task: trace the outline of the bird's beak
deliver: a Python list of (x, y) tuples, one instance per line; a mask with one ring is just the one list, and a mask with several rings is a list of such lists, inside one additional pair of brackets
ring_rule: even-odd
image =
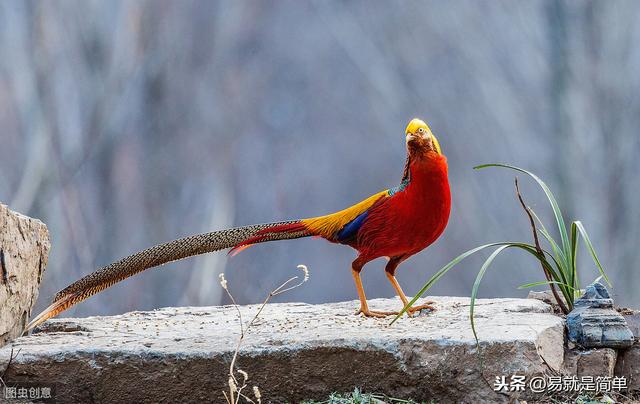
[(417, 139), (418, 137), (418, 135), (414, 133), (407, 133), (406, 136), (406, 142), (407, 144)]

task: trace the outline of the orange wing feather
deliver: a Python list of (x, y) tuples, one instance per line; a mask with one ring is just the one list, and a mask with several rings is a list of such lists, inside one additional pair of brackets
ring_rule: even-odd
[(366, 211), (380, 199), (389, 195), (389, 190), (385, 190), (373, 195), (366, 199), (346, 209), (328, 215), (305, 219), (301, 221), (311, 233), (327, 239), (332, 240), (339, 231), (358, 216)]

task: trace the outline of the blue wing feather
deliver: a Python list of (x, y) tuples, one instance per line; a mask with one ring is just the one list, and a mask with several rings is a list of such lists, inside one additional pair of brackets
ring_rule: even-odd
[(369, 209), (361, 214), (357, 216), (357, 217), (347, 224), (338, 232), (336, 236), (338, 241), (342, 242), (346, 241), (355, 237), (357, 233), (360, 228), (364, 223), (369, 213)]

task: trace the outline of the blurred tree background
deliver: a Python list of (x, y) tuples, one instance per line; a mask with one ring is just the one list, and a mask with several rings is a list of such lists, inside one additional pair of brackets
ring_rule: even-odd
[[(99, 267), (140, 249), (186, 235), (234, 226), (319, 215), (338, 210), (399, 182), (405, 157), (403, 128), (414, 115), (427, 119), (449, 159), (454, 206), (448, 229), (437, 243), (405, 263), (397, 273), (407, 292), (413, 293), (432, 273), (462, 251), (484, 242), (503, 240), (532, 240), (527, 220), (515, 197), (511, 171), (472, 171), (474, 164), (506, 161), (532, 170), (546, 180), (559, 198), (568, 219), (582, 219), (614, 283), (614, 293), (622, 304), (640, 306), (639, 211), (640, 93), (640, 3), (632, 1), (335, 1), (1, 1), (0, 5), (0, 200), (15, 210), (42, 219), (50, 228), (53, 246), (38, 309), (60, 288)], [(224, 303), (216, 275), (225, 270), (236, 299), (245, 304), (259, 301), (278, 283), (295, 273), (296, 264), (307, 264), (312, 274), (308, 285), (282, 297), (289, 301), (323, 302), (357, 298), (349, 269), (354, 251), (319, 240), (307, 239), (258, 245), (229, 260), (223, 252), (176, 263), (136, 276), (70, 310), (67, 315), (107, 314), (174, 305), (206, 305)], [(515, 285), (544, 279), (540, 269), (528, 256), (515, 252), (500, 258), (480, 289), (485, 296), (525, 296)], [(431, 291), (438, 294), (468, 295), (482, 257), (476, 257), (452, 272)], [(379, 259), (364, 270), (364, 283), (369, 297), (394, 296)], [(549, 209), (539, 188), (525, 180), (523, 195), (552, 228)], [(584, 284), (596, 277), (595, 267), (585, 254), (580, 260)]]

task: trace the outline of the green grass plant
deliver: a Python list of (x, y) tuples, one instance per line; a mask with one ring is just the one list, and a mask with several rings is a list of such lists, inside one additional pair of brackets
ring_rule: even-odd
[[(485, 164), (473, 168), (478, 170), (490, 167), (497, 167), (510, 169), (525, 174), (533, 179), (542, 189), (551, 205), (557, 228), (557, 239), (553, 237), (533, 210), (525, 204), (519, 190), (517, 176), (515, 182), (517, 195), (521, 205), (527, 214), (533, 235), (534, 243), (516, 242), (496, 242), (483, 245), (464, 252), (455, 258), (434, 274), (424, 285), (415, 296), (393, 321), (394, 322), (450, 270), (466, 258), (483, 250), (495, 248), (483, 263), (477, 275), (471, 291), (470, 317), (473, 334), (477, 341), (477, 335), (474, 320), (474, 309), (480, 284), (485, 274), (497, 256), (507, 249), (518, 249), (526, 252), (539, 262), (546, 280), (523, 285), (519, 288), (529, 288), (539, 286), (548, 285), (552, 292), (558, 305), (564, 314), (569, 313), (573, 307), (575, 299), (580, 295), (580, 282), (578, 274), (577, 256), (578, 246), (581, 239), (584, 243), (603, 279), (610, 285), (609, 279), (606, 275), (585, 228), (580, 221), (573, 221), (568, 229), (556, 199), (547, 185), (538, 176), (524, 169), (505, 164)], [(548, 245), (546, 249), (540, 244), (539, 233), (543, 236)]]

